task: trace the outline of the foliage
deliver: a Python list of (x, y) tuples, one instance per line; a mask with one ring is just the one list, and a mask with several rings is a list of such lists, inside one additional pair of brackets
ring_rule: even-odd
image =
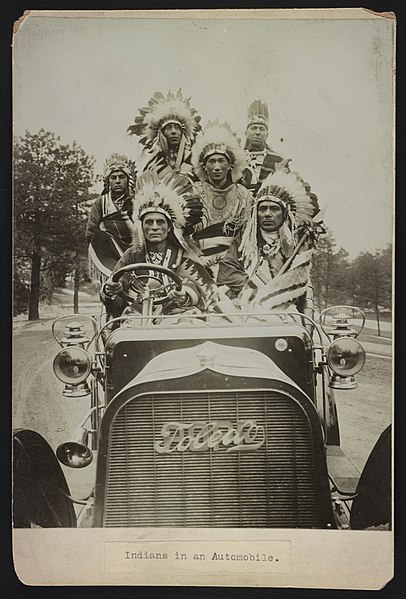
[(351, 283), (348, 278), (349, 271), (348, 252), (342, 248), (336, 249), (336, 243), (330, 231), (327, 231), (326, 235), (321, 237), (318, 241), (313, 260), (312, 272), (311, 277), (314, 289), (315, 300), (317, 307), (321, 310), (332, 304), (347, 304), (350, 291)]
[(14, 187), (15, 271), (22, 283), (30, 288), (29, 307), (29, 319), (35, 319), (39, 317), (38, 305), (41, 295), (52, 293), (53, 288), (65, 280), (67, 274), (72, 271), (77, 263), (77, 256), (86, 253), (85, 234), (88, 208), (87, 204), (92, 198), (90, 190), (94, 182), (94, 159), (86, 155), (83, 149), (75, 142), (70, 145), (63, 145), (55, 134), (41, 129), (37, 134), (26, 132), (25, 136), (16, 139), (14, 145)]
[(380, 334), (379, 316), (382, 310), (391, 310), (392, 260), (392, 247), (390, 243), (385, 249), (376, 250), (372, 253), (367, 251), (363, 252), (352, 261), (348, 260), (348, 253), (342, 248), (337, 249), (336, 244), (330, 231), (325, 236), (319, 239), (314, 255), (311, 279), (314, 287), (314, 297), (316, 306), (320, 311), (330, 305), (351, 305), (359, 307), (365, 311), (375, 311), (378, 327), (378, 334)]
[(384, 250), (377, 250), (373, 253), (369, 252), (362, 252), (353, 262), (352, 266), (353, 274), (353, 278), (356, 282), (354, 298), (365, 310), (374, 310), (378, 326), (378, 334), (380, 334), (380, 312), (385, 309), (389, 310), (391, 307), (392, 295), (391, 291), (392, 283), (392, 247), (390, 243)]

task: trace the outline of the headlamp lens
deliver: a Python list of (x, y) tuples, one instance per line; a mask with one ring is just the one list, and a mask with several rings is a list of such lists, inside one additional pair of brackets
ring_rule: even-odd
[(54, 373), (60, 381), (66, 384), (79, 384), (85, 381), (91, 370), (91, 360), (87, 351), (79, 347), (75, 347), (71, 346), (61, 350), (55, 357), (53, 365)]
[(359, 372), (363, 367), (365, 363), (366, 357), (365, 351), (360, 343), (356, 339), (349, 337), (341, 337), (332, 342), (330, 346), (328, 347), (326, 356), (328, 364), (333, 371), (335, 373), (343, 377), (347, 377), (352, 376)]

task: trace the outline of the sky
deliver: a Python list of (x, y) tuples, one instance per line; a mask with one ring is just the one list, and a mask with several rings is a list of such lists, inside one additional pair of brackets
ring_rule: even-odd
[(40, 128), (57, 133), (63, 143), (78, 142), (87, 153), (96, 158), (96, 172), (102, 173), (104, 159), (114, 152), (123, 153), (136, 160), (138, 151), (137, 138), (128, 136), (125, 131), (156, 90), (165, 93), (181, 88), (202, 117), (202, 125), (213, 119), (228, 123), (243, 141), (249, 103), (261, 98), (269, 105), (270, 131), (268, 143), (284, 157), (292, 159), (291, 168), (299, 172), (318, 196), (321, 208), (326, 207), (324, 219), (337, 241), (353, 258), (360, 252), (384, 247), (392, 240), (393, 212), (393, 111), (392, 66), (393, 21), (389, 19), (290, 19), (284, 18), (246, 19), (202, 19), (193, 14), (187, 19), (131, 18), (124, 12), (119, 19), (110, 14), (102, 19), (96, 11), (92, 16), (48, 16), (33, 12), (23, 23), (13, 40), (14, 118), (14, 135), (38, 132)]

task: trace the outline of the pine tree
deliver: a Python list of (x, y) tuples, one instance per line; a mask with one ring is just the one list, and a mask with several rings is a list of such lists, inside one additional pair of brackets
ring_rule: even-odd
[(28, 312), (29, 320), (39, 319), (39, 303), (41, 292), (41, 268), (51, 269), (54, 261), (54, 272), (63, 265), (68, 268), (70, 256), (74, 268), (78, 263), (78, 256), (86, 250), (84, 233), (87, 216), (85, 205), (92, 197), (90, 190), (94, 181), (94, 158), (88, 156), (75, 141), (70, 145), (63, 145), (55, 134), (41, 129), (37, 134), (26, 132), (25, 136), (16, 139), (14, 145), (14, 242), (16, 270), (22, 264), (28, 265), (30, 272), (28, 284), (30, 290)]

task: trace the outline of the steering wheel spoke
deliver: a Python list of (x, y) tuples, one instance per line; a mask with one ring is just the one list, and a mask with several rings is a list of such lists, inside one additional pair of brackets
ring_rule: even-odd
[(164, 285), (158, 290), (152, 290), (152, 293), (160, 293), (158, 294), (165, 293), (167, 296), (167, 292), (177, 288), (175, 283), (172, 281)]

